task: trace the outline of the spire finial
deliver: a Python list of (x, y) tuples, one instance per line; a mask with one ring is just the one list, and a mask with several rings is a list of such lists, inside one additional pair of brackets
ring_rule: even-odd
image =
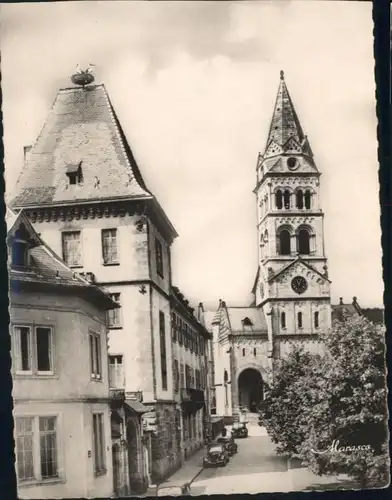
[(280, 79), (283, 80), (284, 80), (284, 72), (282, 69), (280, 72)]

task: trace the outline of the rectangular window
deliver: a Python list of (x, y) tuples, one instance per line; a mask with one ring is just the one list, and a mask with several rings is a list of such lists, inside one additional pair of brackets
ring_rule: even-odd
[(102, 229), (102, 255), (104, 264), (109, 264), (118, 263), (118, 250), (117, 233), (117, 229)]
[(199, 353), (199, 333), (197, 332), (195, 332), (195, 354), (198, 355)]
[(200, 389), (201, 388), (200, 371), (198, 370), (195, 371), (196, 385), (196, 389)]
[(41, 475), (42, 479), (58, 477), (57, 451), (56, 424), (56, 417), (39, 417), (39, 424), (40, 446), (40, 453)]
[(194, 350), (194, 334), (193, 330), (189, 327), (188, 328), (190, 348), (190, 351), (193, 352)]
[(174, 391), (177, 392), (179, 391), (180, 380), (179, 379), (179, 367), (178, 362), (175, 358), (173, 361), (173, 373), (174, 387)]
[(184, 344), (185, 348), (188, 348), (189, 346), (188, 329), (188, 325), (184, 322), (183, 321), (183, 326), (184, 340)]
[(163, 250), (161, 242), (157, 239), (155, 239), (156, 262), (156, 266), (158, 275), (163, 278), (164, 277), (163, 272)]
[(286, 328), (286, 316), (285, 312), (282, 312), (281, 315), (281, 326), (282, 328)]
[(91, 378), (95, 380), (101, 380), (102, 375), (101, 370), (101, 339), (99, 334), (94, 332), (90, 332), (89, 336), (90, 346), (90, 358)]
[(93, 437), (94, 459), (94, 468), (95, 474), (101, 474), (106, 472), (105, 455), (105, 445), (104, 432), (103, 413), (98, 413), (93, 415)]
[(180, 365), (180, 384), (182, 388), (186, 387), (185, 378), (184, 365), (182, 362)]
[(82, 266), (81, 241), (81, 231), (75, 231), (73, 232), (66, 232), (62, 233), (62, 238), (63, 258), (64, 262), (70, 267), (75, 266)]
[[(110, 310), (107, 311), (107, 320), (108, 328), (116, 328), (121, 327), (121, 307), (118, 308)], [(113, 293), (109, 295), (112, 300), (119, 305), (120, 305), (120, 293)]]
[(200, 337), (200, 353), (203, 357), (205, 353), (204, 352), (205, 346), (204, 342), (204, 338), (202, 337)]
[(166, 344), (165, 321), (165, 317), (163, 312), (159, 310), (159, 317), (160, 339), (161, 361), (162, 390), (167, 390), (167, 367)]
[(109, 387), (115, 389), (124, 389), (125, 385), (124, 371), (123, 366), (123, 355), (109, 355)]
[(175, 313), (172, 313), (172, 321), (171, 325), (172, 335), (172, 339), (174, 342), (177, 341), (177, 317)]
[(14, 359), (16, 372), (32, 372), (31, 355), (31, 331), (30, 327), (24, 326), (14, 326), (14, 334), (15, 350), (14, 348), (15, 361)]
[(314, 314), (314, 322), (315, 328), (319, 328), (319, 313), (317, 310)]
[(59, 477), (58, 470), (57, 420), (57, 417), (51, 416), (43, 416), (41, 417), (19, 417), (15, 418), (16, 443), (16, 450), (17, 472), (19, 481), (43, 480)]
[(23, 268), (28, 265), (28, 247), (26, 242), (22, 241), (14, 240), (12, 245), (11, 252), (11, 261), (13, 267), (18, 267)]
[(15, 419), (16, 441), (16, 458), (18, 479), (21, 481), (35, 479), (33, 457), (33, 440), (34, 436), (33, 431), (33, 418), (29, 417), (22, 418), (18, 417)]
[(185, 386), (186, 388), (190, 388), (191, 386), (191, 379), (190, 368), (187, 364), (185, 367)]
[(53, 372), (52, 351), (52, 331), (50, 327), (44, 327), (40, 326), (35, 328), (36, 336), (36, 341), (37, 371), (40, 373)]
[(184, 344), (183, 343), (183, 322), (181, 318), (178, 318), (178, 340), (180, 345)]

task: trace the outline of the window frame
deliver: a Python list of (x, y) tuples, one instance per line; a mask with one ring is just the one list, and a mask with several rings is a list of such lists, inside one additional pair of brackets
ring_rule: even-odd
[[(105, 414), (103, 410), (92, 411), (92, 441), (93, 461), (94, 475), (95, 477), (100, 476), (107, 474), (107, 467), (106, 446), (105, 431), (104, 416)], [(96, 437), (95, 430), (96, 430), (94, 421), (95, 417), (101, 417), (102, 419), (100, 425), (101, 440), (99, 444), (100, 446), (100, 450), (97, 450), (96, 445)], [(97, 457), (97, 452), (100, 451), (101, 453), (102, 464), (98, 464)]]
[(315, 329), (319, 329), (320, 325), (320, 315), (319, 311), (314, 311), (314, 325)]
[[(61, 231), (62, 250), (62, 259), (69, 268), (82, 268), (83, 266), (83, 254), (82, 235), (82, 231), (80, 230), (69, 230), (65, 231)], [(79, 234), (80, 256), (80, 262), (76, 264), (72, 264), (68, 263), (65, 257), (65, 236), (72, 234)]]
[(174, 311), (173, 311), (171, 315), (171, 327), (172, 337), (171, 337), (173, 342), (177, 342), (177, 318), (178, 318)]
[[(62, 474), (62, 459), (61, 426), (61, 415), (54, 413), (44, 413), (40, 414), (22, 414), (14, 416), (15, 422), (15, 427), (14, 431), (15, 439), (15, 470), (19, 485), (22, 487), (34, 484), (48, 484), (65, 481)], [(32, 423), (32, 429), (31, 433), (32, 439), (32, 466), (34, 478), (21, 479), (19, 476), (18, 445), (18, 435), (16, 423), (18, 419), (31, 419)], [(45, 418), (55, 418), (55, 430), (50, 432), (55, 434), (55, 453), (56, 475), (45, 477), (42, 474), (42, 464), (41, 433), (45, 431), (40, 431), (40, 421)]]
[[(109, 297), (121, 307), (113, 309), (112, 310), (108, 310), (106, 315), (107, 327), (109, 329), (119, 329), (123, 328), (122, 308), (121, 301), (121, 292), (109, 292)], [(113, 312), (118, 315), (118, 324), (111, 324), (110, 321), (110, 314), (113, 313)], [(114, 297), (118, 295), (118, 300)]]
[[(119, 265), (120, 261), (119, 248), (119, 233), (118, 228), (112, 227), (108, 228), (102, 228), (101, 231), (101, 247), (102, 261), (102, 265), (107, 266), (115, 265)], [(104, 243), (105, 239), (104, 238), (104, 234), (111, 231), (115, 231), (116, 251), (116, 259), (109, 260), (105, 259), (105, 248)]]
[[(10, 253), (11, 259), (11, 268), (16, 269), (26, 269), (29, 265), (29, 249), (28, 242), (20, 238), (14, 238), (11, 245), (11, 249)], [(15, 263), (15, 259), (19, 252), (16, 252), (16, 245), (20, 248), (23, 247), (23, 264)]]
[(32, 331), (33, 329), (31, 325), (20, 323), (16, 323), (12, 325), (13, 341), (13, 353), (15, 357), (15, 361), (19, 359), (21, 360), (21, 366), (22, 364), (22, 354), (20, 338), (16, 342), (16, 335), (17, 337), (16, 329), (21, 328), (27, 328), (29, 332), (28, 335), (28, 347), (29, 351), (28, 354), (30, 370), (19, 370), (16, 366), (16, 362), (12, 362), (15, 367), (15, 375), (34, 375), (33, 364), (34, 360), (33, 351), (33, 338)]
[[(54, 336), (53, 327), (49, 325), (36, 324), (34, 327), (34, 342), (35, 352), (36, 374), (39, 376), (43, 376), (54, 375)], [(50, 338), (49, 347), (49, 359), (51, 367), (51, 370), (38, 370), (38, 352), (37, 329), (40, 328), (48, 329), (50, 332), (49, 340)]]
[[(101, 335), (99, 332), (89, 329), (89, 343), (90, 365), (90, 380), (98, 382), (103, 382), (103, 375), (102, 371), (103, 366), (102, 361), (102, 340)], [(94, 345), (93, 350), (91, 341), (93, 338)], [(94, 355), (98, 354), (96, 359), (94, 359)], [(95, 350), (98, 345), (99, 349)]]
[(164, 271), (163, 246), (161, 241), (156, 237), (155, 238), (155, 255), (156, 271), (159, 277), (160, 276), (163, 280), (164, 278)]
[(287, 312), (283, 311), (281, 313), (281, 327), (282, 329), (286, 329), (287, 328), (286, 317), (286, 313)]
[(166, 337), (166, 326), (165, 315), (163, 311), (159, 311), (159, 327), (160, 349), (161, 373), (161, 386), (163, 391), (168, 391), (168, 375), (167, 360)]
[[(109, 375), (109, 389), (124, 389), (125, 387), (125, 382), (124, 361), (124, 356), (121, 352), (121, 354), (110, 354), (108, 355)], [(121, 375), (122, 381), (121, 386), (116, 386), (112, 385), (112, 376), (111, 378), (112, 370), (112, 366), (118, 367), (121, 366)], [(111, 358), (118, 358), (121, 357), (121, 363), (111, 363)], [(118, 376), (118, 374), (116, 374), (116, 379)]]
[[(55, 365), (56, 356), (55, 343), (55, 326), (52, 324), (39, 323), (37, 324), (17, 321), (11, 324), (12, 340), (11, 342), (14, 371), (15, 376), (22, 377), (45, 378), (49, 378), (56, 375)], [(50, 370), (38, 370), (38, 353), (37, 330), (38, 328), (49, 329), (49, 356)], [(29, 331), (29, 351), (30, 370), (18, 370), (16, 360), (21, 359), (21, 346), (20, 339), (17, 340), (17, 328), (27, 328)]]

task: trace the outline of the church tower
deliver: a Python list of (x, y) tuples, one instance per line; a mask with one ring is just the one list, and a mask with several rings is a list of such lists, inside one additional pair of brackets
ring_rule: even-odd
[(323, 212), (320, 202), (320, 173), (315, 163), (309, 141), (302, 128), (286, 85), (283, 71), (281, 71), (279, 88), (264, 154), (259, 154), (257, 165), (257, 181), (255, 190), (257, 205), (258, 254), (259, 266), (253, 290), (255, 306), (262, 309), (266, 318), (268, 327), (268, 354), (270, 358), (279, 358), (284, 355), (285, 346), (288, 340), (301, 340), (310, 345), (319, 332), (328, 329), (331, 323), (330, 284), (324, 245)]

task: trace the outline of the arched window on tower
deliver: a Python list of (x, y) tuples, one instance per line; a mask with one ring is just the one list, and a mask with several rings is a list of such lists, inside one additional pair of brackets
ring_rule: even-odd
[(283, 195), (284, 207), (285, 209), (289, 209), (290, 207), (290, 192), (287, 190), (285, 190)]
[(282, 312), (281, 315), (281, 326), (283, 329), (286, 328), (286, 316), (285, 312)]
[(310, 209), (311, 207), (311, 193), (308, 189), (305, 193), (304, 198), (305, 203), (305, 207), (306, 209)]
[(227, 370), (224, 370), (224, 383), (227, 384), (228, 380), (228, 374)]
[(297, 239), (298, 249), (298, 253), (302, 255), (306, 255), (310, 254), (310, 235), (308, 230), (306, 229), (301, 229), (298, 233)]
[(290, 255), (291, 251), (290, 241), (291, 239), (290, 232), (286, 229), (284, 229), (280, 231), (278, 239), (278, 253), (281, 255)]
[(296, 193), (296, 205), (298, 209), (303, 209), (304, 205), (304, 197), (303, 192), (302, 190), (298, 190)]
[(302, 312), (298, 312), (297, 315), (297, 322), (298, 328), (302, 328), (303, 324), (302, 319)]
[(282, 209), (283, 205), (283, 195), (281, 190), (277, 190), (275, 194), (275, 198), (276, 208), (278, 209)]
[(242, 351), (242, 355), (245, 356), (245, 348), (243, 348)]

